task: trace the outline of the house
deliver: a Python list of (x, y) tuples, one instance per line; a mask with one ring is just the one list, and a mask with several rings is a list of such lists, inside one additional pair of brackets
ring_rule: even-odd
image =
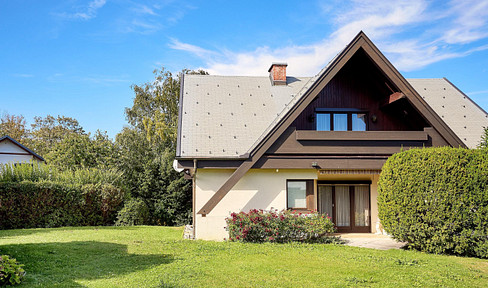
[(183, 169), (193, 181), (194, 234), (196, 238), (220, 240), (227, 237), (225, 219), (232, 212), (247, 211), (251, 209), (291, 209), (301, 211), (317, 210), (330, 216), (340, 232), (381, 233), (377, 205), (377, 182), (382, 167), (389, 156), (404, 149), (435, 146), (474, 147), (478, 144), (484, 127), (488, 126), (488, 114), (446, 79), (405, 79), (362, 31), (332, 61), (315, 76), (310, 78), (287, 76), (285, 63), (273, 63), (269, 69), (269, 77), (253, 77), (198, 75), (184, 75), (182, 80), (176, 160), (178, 169)]
[(0, 164), (15, 163), (32, 162), (30, 161), (44, 162), (44, 159), (40, 156), (25, 146), (8, 136), (0, 137)]

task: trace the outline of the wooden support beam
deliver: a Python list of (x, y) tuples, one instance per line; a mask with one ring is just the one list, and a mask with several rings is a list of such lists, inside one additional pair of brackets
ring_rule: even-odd
[(198, 212), (198, 214), (202, 214), (203, 217), (210, 212), (223, 198), (232, 188), (244, 175), (255, 163), (252, 161), (246, 161), (237, 169), (234, 172), (227, 180), (211, 198), (207, 202)]

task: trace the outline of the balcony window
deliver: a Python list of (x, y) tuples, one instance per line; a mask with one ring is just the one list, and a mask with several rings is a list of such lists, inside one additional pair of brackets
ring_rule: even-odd
[(351, 116), (352, 127), (352, 131), (366, 131), (366, 114), (364, 113), (352, 113)]
[(367, 131), (367, 114), (363, 112), (349, 111), (326, 111), (329, 110), (336, 110), (334, 109), (317, 109), (316, 116), (316, 131)]

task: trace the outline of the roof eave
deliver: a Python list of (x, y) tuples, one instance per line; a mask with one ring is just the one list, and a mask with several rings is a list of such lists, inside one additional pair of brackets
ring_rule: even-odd
[(36, 158), (41, 161), (45, 162), (45, 159), (30, 149), (25, 146), (14, 139), (7, 135), (4, 136), (0, 138), (0, 142), (1, 142), (7, 139), (22, 149), (29, 153)]

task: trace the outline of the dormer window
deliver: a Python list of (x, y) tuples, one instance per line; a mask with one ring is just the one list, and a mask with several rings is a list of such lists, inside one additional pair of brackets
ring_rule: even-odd
[(367, 131), (367, 112), (356, 109), (322, 109), (318, 108), (316, 111), (316, 131)]

